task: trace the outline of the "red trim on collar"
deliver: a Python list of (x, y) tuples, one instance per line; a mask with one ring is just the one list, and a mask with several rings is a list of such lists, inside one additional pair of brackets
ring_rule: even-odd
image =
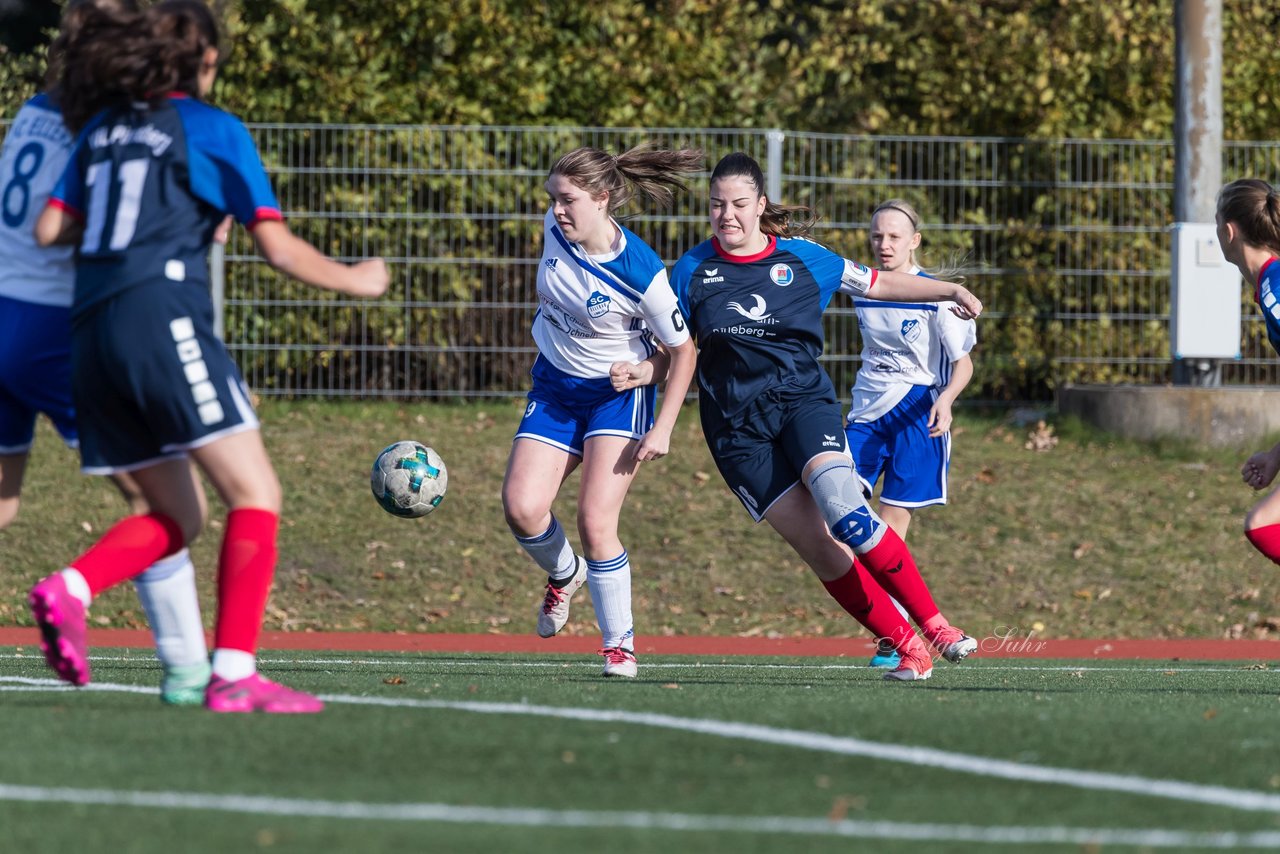
[(1272, 256), (1265, 262), (1259, 270), (1257, 281), (1255, 284), (1255, 302), (1260, 298), (1260, 284), (1270, 266), (1278, 260), (1276, 256)]
[(766, 247), (759, 253), (752, 255), (734, 255), (725, 251), (715, 236), (711, 238), (714, 250), (718, 256), (732, 263), (749, 263), (766, 258), (776, 250), (777, 240), (775, 236), (770, 235)]

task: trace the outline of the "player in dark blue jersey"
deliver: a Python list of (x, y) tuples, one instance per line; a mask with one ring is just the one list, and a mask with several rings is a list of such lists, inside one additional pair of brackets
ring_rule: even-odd
[[(18, 512), (27, 460), (34, 440), (37, 413), (45, 413), (69, 447), (79, 447), (71, 385), (71, 337), (70, 312), (75, 276), (72, 246), (41, 248), (35, 243), (34, 224), (64, 170), (74, 144), (63, 122), (55, 93), (35, 95), (19, 111), (0, 149), (0, 422), (0, 530), (10, 524)], [(210, 670), (193, 566), (187, 548), (162, 559), (133, 580), (156, 642), (156, 654), (162, 666), (161, 701), (172, 705), (202, 704)], [(56, 73), (65, 42), (77, 34), (88, 5), (138, 11), (132, 0), (70, 0), (63, 12), (60, 33), (49, 50), (50, 73)], [(127, 472), (117, 472), (110, 477), (135, 514), (148, 510), (143, 496)]]
[[(824, 345), (822, 315), (835, 292), (892, 300), (953, 300), (965, 316), (977, 316), (982, 304), (962, 286), (900, 273), (877, 273), (802, 237), (814, 221), (806, 208), (780, 206), (763, 196), (764, 176), (755, 160), (738, 152), (722, 159), (712, 173), (710, 196), (713, 237), (685, 254), (674, 267), (673, 286), (699, 348), (697, 372), (703, 432), (720, 472), (754, 520), (766, 519), (813, 569), (836, 600), (879, 638), (888, 638), (901, 655), (901, 663), (885, 677), (906, 682), (930, 677), (933, 657), (892, 604), (886, 589), (902, 603), (937, 650), (951, 661), (958, 661), (975, 651), (977, 642), (949, 624), (939, 611), (902, 540), (867, 505), (847, 450), (841, 409), (832, 382), (818, 361)], [(616, 363), (611, 374), (617, 388), (650, 379), (651, 362), (638, 366)]]
[[(1280, 354), (1280, 207), (1280, 190), (1259, 179), (1239, 179), (1224, 186), (1219, 192), (1216, 209), (1217, 236), (1225, 258), (1237, 267), (1246, 281), (1254, 285), (1254, 298), (1263, 315), (1269, 340)], [(1253, 507), (1245, 519), (1245, 537), (1264, 555), (1280, 565), (1280, 489), (1274, 489)], [(1244, 482), (1258, 491), (1271, 485), (1280, 471), (1280, 443), (1269, 450), (1256, 453), (1247, 460), (1241, 471)]]
[(117, 522), (90, 550), (33, 587), (29, 599), (49, 664), (63, 680), (82, 686), (91, 678), (85, 639), (85, 611), (94, 595), (139, 573), (154, 561), (182, 549), (198, 535), (204, 522), (188, 462), (194, 458), (229, 509), (218, 571), (218, 614), (206, 708), (221, 712), (316, 712), (323, 707), (318, 699), (263, 679), (256, 671), (256, 647), (275, 564), (281, 492), (239, 372), (214, 330), (206, 257), (210, 242), (227, 213), (249, 228), (259, 250), (272, 266), (311, 285), (359, 296), (378, 296), (387, 286), (387, 268), (380, 258), (350, 266), (333, 261), (288, 231), (249, 133), (237, 119), (201, 102), (217, 75), (218, 30), (209, 8), (194, 0), (167, 0), (139, 15), (98, 11), (83, 25), (83, 40), (68, 44), (59, 89), (65, 122), (78, 136), (67, 168), (35, 228), (39, 244), (77, 243), (75, 296), (72, 307), (72, 376), (85, 472), (131, 472), (152, 510)]

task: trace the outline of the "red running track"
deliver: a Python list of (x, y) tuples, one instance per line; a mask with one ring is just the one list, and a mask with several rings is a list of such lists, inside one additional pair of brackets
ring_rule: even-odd
[[(985, 658), (1204, 660), (1245, 660), (1280, 662), (1280, 641), (1262, 640), (1173, 639), (1165, 640), (1044, 639), (1034, 637), (990, 637), (980, 640), (978, 655)], [(314, 632), (263, 632), (260, 646), (265, 650), (289, 650), (367, 652), (564, 653), (588, 653), (596, 651), (600, 642), (594, 637), (564, 636), (544, 640), (533, 635), (485, 634)], [(849, 657), (866, 658), (874, 648), (872, 640), (860, 638), (778, 638), (689, 636), (642, 638), (637, 640), (637, 652), (642, 655)], [(152, 638), (146, 630), (89, 629), (90, 646), (152, 648)], [(0, 629), (0, 646), (38, 645), (39, 635), (33, 627)]]

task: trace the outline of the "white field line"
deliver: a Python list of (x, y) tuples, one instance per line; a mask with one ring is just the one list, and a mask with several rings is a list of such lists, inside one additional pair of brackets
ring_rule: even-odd
[[(479, 653), (409, 652), (402, 658), (282, 657), (277, 650), (273, 657), (258, 657), (259, 664), (289, 666), (303, 665), (321, 667), (325, 665), (405, 667), (412, 666), (531, 668), (561, 669), (576, 668), (599, 670), (600, 664), (585, 652), (582, 660), (563, 659), (538, 661), (503, 660), (499, 658), (449, 658), (443, 656), (505, 656), (525, 653)], [(1243, 662), (1238, 666), (1189, 666), (1182, 662), (1144, 667), (1085, 665), (1003, 665), (983, 661), (976, 669), (971, 662), (960, 665), (941, 665), (947, 668), (955, 666), (980, 671), (1138, 673), (1164, 674), (1217, 673), (1262, 673), (1280, 676), (1280, 668), (1255, 668)], [(873, 676), (883, 672), (866, 667), (865, 662), (833, 664), (785, 663), (745, 663), (716, 660), (685, 662), (673, 661), (668, 658), (641, 657), (644, 670), (762, 669), (858, 672)], [(89, 661), (102, 663), (147, 662), (159, 666), (153, 654), (143, 656), (91, 655)], [(0, 660), (40, 661), (39, 654), (0, 656)]]
[[(1280, 795), (1228, 787), (1013, 762), (919, 746), (874, 742), (854, 738), (713, 719), (685, 718), (655, 713), (506, 703), (390, 698), (331, 694), (319, 696), (328, 703), (403, 708), (463, 711), (468, 713), (530, 716), (586, 722), (630, 724), (789, 747), (835, 755), (854, 756), (1001, 779), (1065, 786), (1092, 791), (1108, 791), (1225, 807), (1236, 810), (1280, 813)], [(25, 691), (43, 685), (54, 691), (76, 690), (56, 680), (21, 677), (0, 677), (0, 691), (7, 690), (7, 684), (21, 685)], [(108, 683), (91, 683), (87, 690), (155, 693), (155, 689)]]
[(823, 836), (901, 840), (1025, 845), (1036, 844), (1116, 845), (1156, 848), (1191, 848), (1214, 849), (1269, 848), (1280, 846), (1280, 831), (1202, 833), (1160, 829), (1089, 828), (1016, 826), (992, 827), (966, 825), (837, 820), (774, 816), (724, 816), (658, 812), (563, 810), (462, 806), (434, 803), (375, 804), (347, 801), (329, 801), (196, 793), (120, 791), (53, 787), (36, 787), (0, 784), (0, 801), (223, 812), (355, 820), (444, 822), (460, 824), (531, 827), (590, 828)]

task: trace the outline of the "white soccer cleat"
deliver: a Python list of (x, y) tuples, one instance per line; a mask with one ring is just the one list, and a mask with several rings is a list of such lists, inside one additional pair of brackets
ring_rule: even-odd
[(946, 660), (952, 663), (959, 663), (977, 650), (978, 645), (976, 640), (953, 626), (947, 625), (929, 637), (930, 642)]
[(540, 637), (549, 638), (558, 633), (568, 621), (570, 598), (585, 583), (587, 576), (587, 562), (580, 556), (575, 556), (576, 566), (574, 574), (567, 584), (557, 589), (549, 580), (546, 586), (544, 597), (537, 610), (537, 632)]
[(602, 649), (598, 653), (604, 657), (603, 677), (616, 677), (635, 678), (637, 674), (637, 661), (633, 651), (620, 647)]

